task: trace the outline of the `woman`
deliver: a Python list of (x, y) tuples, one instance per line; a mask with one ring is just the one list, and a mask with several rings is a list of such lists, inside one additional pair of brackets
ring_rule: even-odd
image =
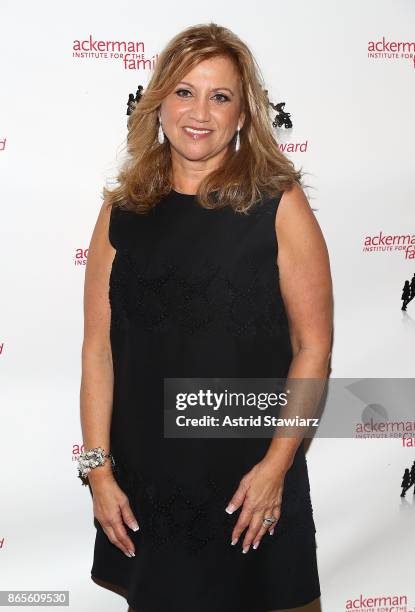
[(302, 606), (320, 596), (316, 556), (315, 530), (302, 437), (182, 439), (163, 437), (163, 384), (165, 377), (283, 377), (325, 379), (328, 371), (332, 330), (332, 295), (328, 255), (323, 236), (301, 187), (299, 174), (279, 150), (270, 125), (267, 100), (258, 68), (248, 47), (231, 31), (212, 23), (188, 28), (173, 38), (159, 57), (155, 72), (129, 120), (128, 156), (115, 189), (107, 191), (90, 243), (85, 285), (85, 334), (82, 353), (81, 416), (85, 450), (103, 448), (108, 460), (88, 473), (97, 531), (91, 578), (122, 593), (136, 612), (260, 612)]

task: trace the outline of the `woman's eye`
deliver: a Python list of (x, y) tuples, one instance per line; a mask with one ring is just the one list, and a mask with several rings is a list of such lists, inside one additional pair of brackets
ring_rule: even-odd
[(218, 96), (222, 98), (222, 99), (218, 101), (220, 102), (224, 102), (229, 101), (229, 97), (224, 94), (216, 94), (215, 97)]
[(181, 92), (185, 92), (190, 93), (189, 90), (183, 89), (179, 89), (174, 93), (178, 94), (180, 98), (181, 97), (188, 97), (186, 96), (179, 95), (181, 93)]

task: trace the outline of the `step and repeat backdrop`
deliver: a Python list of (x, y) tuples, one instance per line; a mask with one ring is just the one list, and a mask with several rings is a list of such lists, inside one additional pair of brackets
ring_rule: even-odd
[[(330, 255), (335, 299), (335, 322), (331, 377), (342, 379), (409, 379), (414, 376), (415, 316), (415, 153), (415, 5), (413, 0), (332, 2), (328, 1), (220, 2), (139, 3), (125, 0), (58, 3), (49, 0), (15, 3), (4, 1), (1, 6), (0, 165), (1, 235), (0, 368), (1, 373), (0, 590), (68, 590), (73, 611), (126, 610), (125, 599), (94, 584), (90, 578), (95, 531), (90, 493), (77, 477), (77, 458), (82, 449), (79, 404), (83, 326), (83, 282), (90, 238), (102, 202), (101, 187), (112, 184), (124, 156), (128, 116), (149, 80), (161, 49), (173, 35), (190, 25), (212, 21), (230, 28), (250, 46), (261, 68), (273, 107), (269, 112), (281, 150), (305, 173), (306, 193), (326, 239)], [(323, 612), (366, 611), (409, 612), (415, 610), (415, 514), (414, 475), (415, 445), (408, 425), (406, 435), (385, 436), (375, 427), (351, 436), (314, 438), (307, 452), (316, 529), (322, 595), (320, 605)], [(350, 400), (362, 413), (382, 419), (384, 405), (356, 392)]]

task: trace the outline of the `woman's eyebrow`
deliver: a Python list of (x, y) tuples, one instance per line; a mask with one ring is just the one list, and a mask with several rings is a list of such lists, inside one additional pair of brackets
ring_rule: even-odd
[[(226, 87), (219, 87), (217, 88), (213, 88), (212, 91), (226, 90), (230, 92), (232, 96), (233, 95), (235, 94), (233, 92), (230, 88)], [(191, 83), (183, 81), (181, 81), (177, 84), (184, 84), (194, 88), (194, 87)]]

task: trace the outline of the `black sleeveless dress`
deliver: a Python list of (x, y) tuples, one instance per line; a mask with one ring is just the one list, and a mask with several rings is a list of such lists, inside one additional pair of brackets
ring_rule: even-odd
[(225, 510), (243, 475), (262, 459), (271, 441), (266, 438), (166, 438), (163, 432), (163, 382), (165, 377), (286, 377), (292, 357), (287, 318), (279, 288), (275, 216), (281, 197), (262, 198), (248, 215), (234, 212), (230, 207), (208, 211), (199, 206), (195, 196), (171, 191), (147, 216), (116, 208), (111, 211), (109, 238), (116, 251), (110, 275), (111, 337), (114, 373), (113, 411), (110, 435), (111, 447), (116, 463), (115, 477), (128, 497), (140, 527), (137, 533), (125, 527), (135, 544), (135, 557), (129, 558), (108, 540), (98, 521), (91, 576), (110, 582), (126, 590), (128, 604), (138, 612), (265, 612), (304, 605), (320, 596), (314, 525), (304, 444), (300, 445), (293, 464), (286, 475), (280, 518), (273, 535), (265, 534), (258, 548), (242, 553), (243, 532), (236, 545), (231, 545), (231, 533), (241, 510), (228, 514)]

